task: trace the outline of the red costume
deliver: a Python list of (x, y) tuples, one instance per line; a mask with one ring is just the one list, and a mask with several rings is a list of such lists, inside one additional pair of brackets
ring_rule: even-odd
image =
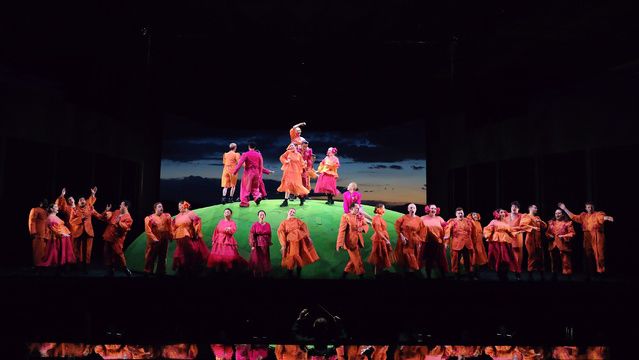
[(45, 258), (42, 262), (42, 266), (53, 266), (71, 264), (75, 263), (76, 261), (73, 250), (70, 230), (65, 226), (64, 221), (54, 214), (49, 214), (47, 221), (48, 230), (50, 235), (47, 241), (47, 250)]
[(261, 223), (256, 221), (251, 227), (249, 234), (249, 245), (251, 248), (249, 263), (249, 268), (253, 273), (254, 275), (263, 276), (271, 271), (270, 250), (270, 246), (272, 245), (271, 236), (271, 225), (267, 222)]
[(313, 160), (313, 151), (310, 147), (304, 150), (301, 146), (299, 150), (302, 155), (303, 160), (305, 163), (305, 169), (302, 173), (302, 180), (304, 187), (310, 191), (311, 189), (310, 178), (311, 180), (314, 165)]
[[(513, 236), (511, 244), (512, 249), (514, 258), (513, 260), (514, 264), (514, 273), (521, 273), (523, 258), (523, 233), (518, 233)], [(519, 227), (522, 215), (518, 213), (508, 213), (505, 220), (511, 227)]]
[(344, 273), (354, 273), (357, 275), (363, 275), (365, 271), (359, 248), (364, 248), (364, 239), (363, 234), (368, 231), (368, 226), (362, 216), (348, 213), (342, 215), (338, 232), (337, 245), (337, 249), (342, 248), (346, 249), (349, 256), (349, 260), (344, 269)]
[(103, 235), (103, 239), (105, 243), (104, 250), (104, 257), (105, 265), (112, 266), (114, 262), (119, 263), (119, 266), (126, 267), (126, 261), (123, 250), (123, 247), (126, 236), (133, 223), (133, 219), (128, 212), (123, 214), (119, 209), (113, 212), (107, 211), (103, 218), (108, 223)]
[(147, 273), (153, 273), (156, 261), (157, 261), (157, 274), (166, 274), (166, 261), (169, 241), (172, 239), (172, 222), (171, 215), (167, 213), (163, 213), (158, 216), (154, 213), (145, 218), (145, 232), (147, 236), (144, 271)]
[(515, 229), (506, 222), (495, 219), (490, 222), (489, 225), (484, 228), (484, 236), (488, 241), (488, 262), (491, 269), (498, 271), (501, 265), (506, 265), (510, 271), (515, 271), (515, 264), (512, 244), (515, 240)]
[(45, 259), (47, 252), (46, 244), (48, 232), (47, 227), (47, 222), (48, 214), (46, 210), (40, 207), (36, 207), (31, 209), (29, 214), (28, 223), (29, 232), (32, 240), (32, 248), (33, 262), (34, 266), (44, 266), (43, 262)]
[(564, 275), (572, 275), (572, 262), (571, 258), (572, 250), (572, 240), (576, 234), (571, 220), (558, 220), (554, 219), (549, 221), (546, 236), (550, 239), (549, 249), (551, 260), (551, 271), (558, 274), (560, 267)]
[(253, 149), (252, 149), (242, 154), (233, 172), (234, 175), (237, 174), (241, 166), (244, 166), (244, 170), (241, 183), (240, 192), (240, 197), (241, 201), (240, 206), (245, 207), (249, 206), (249, 196), (252, 195), (254, 200), (261, 199), (263, 195), (260, 191), (260, 181), (262, 177), (263, 169), (263, 159), (261, 153)]
[(196, 273), (202, 269), (207, 260), (209, 255), (209, 251), (202, 237), (202, 225), (200, 217), (194, 212), (190, 210), (179, 214), (172, 220), (172, 228), (173, 238), (176, 242), (176, 248), (173, 257), (173, 270), (186, 273)]
[(237, 230), (236, 224), (233, 220), (221, 219), (217, 225), (212, 236), (212, 248), (208, 260), (207, 267), (212, 268), (216, 268), (220, 267), (226, 270), (241, 268), (244, 268), (248, 265), (245, 259), (240, 256), (238, 249), (237, 242), (233, 236)]

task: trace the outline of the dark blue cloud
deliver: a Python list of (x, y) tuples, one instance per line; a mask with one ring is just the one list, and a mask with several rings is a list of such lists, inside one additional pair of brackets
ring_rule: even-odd
[(415, 170), (418, 170), (423, 169), (426, 167), (424, 166), (412, 165), (411, 168)]

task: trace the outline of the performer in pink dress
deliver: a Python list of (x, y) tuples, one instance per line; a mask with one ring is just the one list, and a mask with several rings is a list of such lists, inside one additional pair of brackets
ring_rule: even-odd
[(256, 145), (253, 143), (249, 143), (248, 147), (248, 151), (242, 154), (233, 172), (234, 175), (238, 173), (239, 169), (244, 165), (244, 170), (241, 183), (240, 192), (240, 207), (249, 207), (249, 197), (251, 194), (257, 206), (262, 199), (262, 194), (260, 190), (260, 182), (264, 168), (262, 155), (256, 149)]
[(202, 231), (202, 222), (199, 216), (194, 212), (190, 210), (191, 205), (186, 201), (181, 201), (178, 206), (179, 214), (172, 220), (172, 230), (173, 238), (176, 242), (176, 247), (173, 258), (173, 270), (177, 270), (178, 275), (198, 275), (202, 270), (207, 260), (209, 252), (207, 247), (203, 240)]
[(329, 147), (325, 157), (320, 164), (317, 171), (320, 174), (316, 184), (314, 192), (320, 194), (327, 194), (328, 199), (326, 204), (334, 204), (333, 197), (336, 195), (340, 194), (336, 186), (337, 179), (339, 178), (337, 171), (340, 166), (340, 162), (336, 155), (337, 149), (333, 147)]
[(244, 268), (248, 265), (245, 259), (241, 257), (238, 251), (237, 242), (233, 236), (237, 230), (236, 223), (231, 219), (232, 215), (232, 210), (227, 207), (224, 211), (224, 219), (220, 220), (215, 229), (212, 238), (212, 249), (208, 259), (207, 267), (212, 268), (218, 271), (222, 270), (227, 271)]
[(249, 268), (255, 277), (263, 277), (271, 271), (270, 251), (269, 247), (272, 245), (271, 236), (271, 227), (269, 223), (265, 221), (266, 213), (263, 209), (258, 212), (258, 221), (253, 224), (249, 233), (249, 243), (251, 250), (249, 261)]
[(427, 278), (431, 278), (433, 264), (437, 265), (443, 278), (448, 271), (448, 265), (445, 252), (444, 241), (445, 229), (448, 223), (439, 216), (440, 208), (433, 204), (425, 206), (426, 215), (421, 217), (424, 224), (428, 229), (426, 241), (421, 249), (419, 258), (421, 262), (420, 267), (425, 266)]
[(49, 205), (47, 210), (48, 214), (47, 221), (47, 226), (49, 231), (49, 235), (46, 242), (46, 255), (41, 265), (47, 267), (60, 266), (64, 266), (68, 264), (75, 264), (76, 260), (74, 254), (70, 231), (65, 225), (64, 221), (57, 216), (59, 210), (58, 205), (54, 203)]

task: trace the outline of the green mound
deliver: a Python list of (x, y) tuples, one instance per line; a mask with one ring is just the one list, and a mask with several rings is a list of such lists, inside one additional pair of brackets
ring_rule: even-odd
[[(344, 251), (336, 252), (335, 248), (340, 219), (343, 213), (343, 203), (337, 202), (333, 205), (326, 205), (322, 200), (308, 200), (302, 208), (297, 201), (290, 202), (290, 207), (279, 208), (281, 200), (265, 200), (260, 203), (259, 207), (252, 203), (250, 208), (240, 208), (238, 203), (212, 206), (194, 210), (202, 219), (204, 240), (211, 249), (211, 239), (214, 228), (223, 217), (223, 210), (228, 207), (233, 210), (233, 219), (237, 224), (238, 228), (235, 237), (239, 245), (239, 251), (241, 256), (248, 260), (250, 252), (250, 248), (248, 244), (248, 234), (251, 226), (257, 219), (257, 210), (264, 210), (267, 214), (266, 221), (271, 224), (272, 234), (271, 261), (273, 265), (272, 277), (285, 277), (286, 273), (280, 266), (281, 260), (280, 247), (276, 231), (281, 221), (285, 219), (289, 208), (294, 207), (297, 211), (296, 216), (307, 223), (313, 242), (320, 257), (319, 261), (304, 268), (302, 277), (322, 279), (339, 278), (348, 260), (348, 254)], [(143, 271), (146, 236), (144, 232), (136, 238), (132, 244), (127, 248), (125, 253), (129, 266), (134, 270)], [(393, 224), (403, 214), (387, 210), (384, 217), (388, 224), (388, 229), (393, 247), (397, 237)], [(361, 251), (366, 267), (367, 273), (372, 274), (374, 268), (366, 262), (372, 246), (370, 238), (373, 233), (372, 225), (365, 235), (365, 247)], [(167, 263), (167, 270), (172, 274), (172, 256), (175, 249), (175, 242), (170, 242)], [(364, 209), (368, 214), (373, 215), (373, 207), (364, 205)]]

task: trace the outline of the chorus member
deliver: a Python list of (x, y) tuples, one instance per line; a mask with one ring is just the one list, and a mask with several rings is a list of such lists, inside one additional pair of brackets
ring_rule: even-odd
[(249, 207), (249, 197), (251, 194), (257, 206), (262, 199), (262, 194), (260, 191), (260, 181), (264, 171), (262, 154), (256, 150), (256, 143), (249, 143), (247, 152), (243, 153), (233, 171), (232, 174), (236, 175), (241, 167), (244, 166), (244, 170), (241, 183), (240, 194), (240, 207)]
[(187, 201), (183, 200), (178, 203), (178, 208), (179, 212), (172, 221), (172, 229), (173, 239), (176, 243), (176, 248), (173, 257), (173, 270), (177, 271), (179, 275), (198, 275), (203, 269), (207, 261), (209, 255), (209, 251), (203, 240), (202, 231), (202, 223), (201, 219), (195, 212), (191, 210), (191, 204)]
[(568, 276), (572, 275), (572, 240), (576, 234), (572, 222), (566, 217), (564, 212), (560, 209), (556, 209), (554, 215), (554, 219), (549, 221), (546, 235), (550, 242), (548, 248), (551, 260), (551, 270), (553, 274), (553, 280), (557, 280), (557, 275), (561, 269), (562, 274)]
[(476, 212), (473, 212), (466, 217), (472, 220), (473, 226), (473, 231), (475, 235), (473, 239), (474, 243), (474, 251), (472, 260), (471, 258), (472, 267), (475, 277), (478, 277), (479, 271), (479, 267), (487, 264), (488, 262), (487, 254), (483, 239), (483, 228), (481, 224), (481, 218), (480, 214)]
[(308, 142), (305, 140), (303, 140), (299, 149), (299, 151), (302, 155), (303, 160), (305, 163), (305, 169), (302, 174), (302, 180), (304, 187), (310, 191), (312, 190), (310, 181), (313, 176), (314, 159), (315, 159), (312, 148), (310, 148)]
[(522, 215), (520, 222), (520, 225), (526, 227), (527, 229), (525, 233), (525, 245), (528, 255), (527, 270), (529, 275), (529, 279), (532, 279), (534, 271), (539, 271), (541, 280), (544, 280), (544, 258), (542, 238), (542, 231), (546, 230), (547, 224), (537, 215), (538, 209), (535, 204), (531, 204), (528, 209), (528, 213)]
[(366, 213), (361, 205), (362, 196), (360, 192), (358, 192), (358, 187), (356, 182), (350, 182), (347, 187), (347, 191), (343, 195), (343, 201), (344, 213), (348, 213), (351, 203), (357, 203), (360, 207), (360, 212), (369, 222), (372, 221), (372, 217)]
[(319, 165), (317, 171), (319, 175), (314, 191), (315, 193), (328, 195), (326, 204), (334, 204), (333, 196), (340, 194), (337, 188), (337, 180), (339, 176), (337, 171), (340, 166), (339, 160), (337, 156), (337, 149), (333, 147), (329, 147), (327, 151), (326, 156)]
[(408, 213), (397, 219), (395, 223), (395, 229), (398, 235), (398, 238), (395, 250), (398, 265), (409, 273), (419, 271), (420, 267), (418, 259), (419, 249), (421, 245), (425, 240), (427, 232), (427, 228), (421, 219), (416, 214), (416, 205), (411, 203), (407, 208)]
[(56, 215), (59, 213), (58, 205), (54, 203), (55, 204), (49, 204), (47, 211), (48, 215), (46, 222), (49, 235), (47, 240), (46, 249), (46, 255), (41, 265), (47, 267), (64, 266), (70, 264), (74, 264), (76, 261), (73, 251), (71, 236), (71, 232), (66, 226), (63, 220)]
[(234, 352), (233, 347), (232, 345), (218, 344), (211, 344), (210, 347), (215, 357), (215, 360), (232, 360)]
[(73, 196), (69, 196), (68, 198), (65, 198), (66, 192), (66, 188), (63, 188), (60, 195), (55, 202), (59, 209), (58, 216), (59, 214), (67, 226), (69, 226), (69, 220), (72, 212), (75, 208), (76, 204)]
[(161, 350), (162, 358), (167, 359), (196, 359), (198, 355), (198, 349), (196, 344), (192, 344), (178, 343), (180, 344), (166, 345)]
[[(517, 280), (520, 280), (522, 267), (523, 257), (523, 233), (518, 232), (515, 236), (512, 246), (514, 257), (515, 268), (514, 272)], [(519, 213), (520, 209), (520, 205), (518, 201), (512, 201), (511, 204), (510, 212), (506, 218), (509, 224), (513, 227), (518, 227), (520, 224), (522, 214)]]
[(153, 205), (154, 213), (147, 216), (144, 221), (145, 225), (145, 231), (147, 239), (145, 254), (144, 272), (147, 274), (153, 274), (155, 269), (155, 274), (162, 275), (166, 274), (166, 265), (168, 245), (172, 238), (172, 219), (170, 214), (164, 211), (162, 203), (158, 202)]
[(433, 265), (437, 265), (444, 278), (448, 270), (448, 265), (446, 257), (446, 251), (444, 245), (444, 230), (447, 224), (439, 215), (441, 211), (434, 203), (425, 207), (426, 214), (420, 218), (428, 230), (425, 243), (423, 247), (420, 251), (420, 262), (423, 258), (423, 264), (426, 270), (427, 279), (431, 277)]
[(73, 207), (69, 212), (69, 223), (73, 241), (74, 253), (77, 261), (82, 264), (82, 271), (87, 274), (87, 266), (91, 263), (92, 248), (94, 237), (94, 232), (92, 220), (94, 217), (99, 219), (100, 215), (94, 207), (96, 200), (97, 187), (92, 187), (91, 194), (86, 200), (83, 196), (78, 199), (77, 206)]
[(248, 265), (245, 259), (240, 256), (237, 242), (234, 236), (237, 230), (237, 225), (232, 219), (232, 209), (226, 208), (223, 213), (224, 217), (217, 225), (212, 236), (212, 248), (208, 260), (207, 267), (219, 271), (227, 271), (244, 269)]
[(120, 203), (120, 208), (112, 212), (110, 203), (101, 218), (108, 223), (103, 234), (104, 246), (104, 258), (105, 264), (108, 268), (108, 275), (113, 275), (115, 266), (119, 265), (127, 276), (132, 276), (130, 269), (128, 269), (123, 249), (125, 238), (133, 223), (133, 220), (129, 212), (130, 203), (126, 199)]
[(38, 204), (38, 205), (30, 210), (28, 220), (28, 227), (32, 245), (32, 254), (34, 267), (39, 267), (43, 266), (43, 261), (45, 260), (46, 252), (47, 230), (47, 223), (48, 213), (47, 211), (48, 203), (47, 199), (43, 199)]
[(343, 214), (340, 221), (336, 246), (336, 251), (343, 249), (347, 251), (349, 256), (349, 260), (346, 265), (341, 278), (345, 278), (350, 272), (362, 278), (365, 273), (364, 265), (360, 253), (360, 249), (364, 247), (364, 235), (368, 230), (368, 226), (359, 212), (359, 205), (354, 202), (351, 206), (349, 214)]
[(489, 267), (493, 270), (497, 272), (501, 280), (507, 280), (506, 271), (515, 272), (515, 268), (516, 264), (514, 260), (514, 255), (512, 246), (516, 236), (522, 229), (518, 226), (511, 226), (508, 218), (509, 213), (502, 209), (498, 209), (493, 212), (494, 218), (483, 230), (483, 235), (488, 241), (488, 255)]
[(302, 183), (302, 174), (305, 170), (305, 164), (301, 154), (296, 149), (295, 145), (291, 144), (287, 147), (287, 151), (280, 156), (280, 162), (283, 164), (281, 169), (283, 172), (280, 186), (278, 187), (277, 191), (285, 194), (284, 200), (280, 206), (283, 207), (288, 207), (288, 201), (290, 194), (300, 197), (300, 206), (303, 206), (306, 196), (309, 192)]
[(387, 271), (391, 266), (394, 259), (389, 234), (387, 230), (387, 223), (384, 219), (383, 216), (385, 212), (385, 205), (380, 203), (376, 206), (374, 211), (375, 215), (373, 218), (372, 223), (374, 233), (371, 237), (372, 245), (372, 249), (367, 261), (374, 266), (375, 275), (382, 271)]
[(295, 145), (296, 147), (301, 145), (304, 141), (306, 141), (301, 135), (302, 133), (301, 126), (306, 126), (306, 122), (302, 122), (295, 125), (293, 125), (289, 131), (290, 138), (291, 142), (291, 144)]
[(270, 246), (272, 245), (271, 234), (271, 227), (269, 223), (265, 221), (266, 213), (263, 209), (258, 212), (258, 221), (251, 226), (249, 233), (249, 244), (251, 251), (249, 261), (249, 267), (254, 277), (263, 277), (270, 273), (272, 268), (270, 258)]
[(306, 349), (299, 345), (276, 345), (274, 353), (275, 353), (276, 360), (308, 360), (308, 355)]
[(238, 146), (234, 143), (229, 143), (229, 151), (224, 153), (222, 158), (223, 166), (223, 170), (221, 178), (222, 196), (221, 203), (224, 204), (228, 202), (233, 202), (233, 198), (237, 182), (237, 175), (234, 171), (240, 159), (240, 154), (236, 151)]
[(456, 210), (456, 217), (448, 221), (445, 230), (444, 240), (447, 246), (451, 246), (451, 262), (452, 272), (459, 276), (461, 272), (459, 268), (460, 258), (461, 256), (463, 259), (465, 268), (468, 275), (471, 274), (470, 268), (471, 264), (471, 259), (474, 258), (474, 246), (476, 233), (474, 231), (474, 226), (472, 220), (465, 218), (463, 208), (459, 207)]
[(282, 259), (282, 267), (288, 270), (289, 277), (293, 277), (293, 270), (296, 270), (297, 277), (300, 277), (302, 268), (319, 260), (319, 257), (313, 245), (307, 225), (301, 220), (295, 217), (296, 213), (296, 209), (290, 208), (287, 214), (287, 218), (280, 223), (277, 233), (281, 247)]
[(605, 212), (599, 211), (595, 211), (595, 205), (591, 202), (585, 202), (585, 211), (579, 214), (575, 214), (569, 211), (563, 203), (559, 203), (559, 208), (566, 212), (573, 221), (580, 224), (582, 228), (584, 237), (583, 240), (585, 255), (585, 267), (588, 278), (592, 272), (593, 263), (596, 267), (597, 274), (604, 274), (606, 270), (605, 265), (605, 244), (604, 223), (607, 221), (614, 222), (614, 218), (605, 214)]

